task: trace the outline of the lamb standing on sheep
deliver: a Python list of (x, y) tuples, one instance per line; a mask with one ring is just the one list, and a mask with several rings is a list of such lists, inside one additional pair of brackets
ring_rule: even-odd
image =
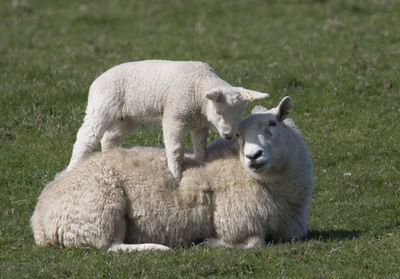
[(199, 166), (188, 153), (185, 157), (183, 177), (178, 188), (173, 186), (175, 182), (167, 167), (165, 153), (161, 148), (135, 147), (129, 150), (115, 149), (107, 153), (97, 153), (69, 172), (62, 173), (46, 186), (40, 196), (31, 220), (35, 240), (38, 245), (74, 246), (88, 244), (113, 251), (122, 250), (166, 249), (170, 246), (189, 245), (196, 240), (205, 238), (208, 245), (247, 248), (265, 245), (265, 239), (284, 241), (303, 238), (307, 232), (307, 218), (312, 188), (312, 162), (299, 130), (291, 119), (286, 118), (291, 107), (291, 97), (285, 97), (277, 108), (267, 111), (258, 107), (253, 114), (241, 121), (239, 129), (240, 137), (237, 141), (218, 140), (208, 147), (205, 166)]
[(237, 132), (237, 128), (245, 106), (246, 101), (267, 98), (267, 94), (232, 86), (217, 76), (207, 63), (192, 61), (176, 61), (149, 60), (121, 64), (110, 69), (98, 77), (90, 87), (85, 119), (77, 134), (77, 138), (73, 148), (72, 156), (67, 170), (70, 170), (90, 154), (101, 139), (102, 151), (106, 151), (118, 146), (121, 138), (143, 124), (153, 124), (162, 122), (162, 126), (168, 166), (175, 179), (179, 182), (181, 175), (181, 167), (184, 151), (184, 139), (189, 131), (191, 135), (195, 157), (200, 163), (204, 160), (208, 131), (207, 125), (209, 121), (216, 127), (221, 137), (228, 139), (234, 138)]

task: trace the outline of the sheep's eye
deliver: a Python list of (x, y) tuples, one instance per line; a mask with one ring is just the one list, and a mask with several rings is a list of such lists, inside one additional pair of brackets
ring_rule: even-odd
[(273, 120), (269, 121), (269, 125), (268, 123), (269, 127), (276, 127), (277, 126), (277, 122)]
[(222, 115), (222, 112), (220, 111), (215, 112), (219, 115)]

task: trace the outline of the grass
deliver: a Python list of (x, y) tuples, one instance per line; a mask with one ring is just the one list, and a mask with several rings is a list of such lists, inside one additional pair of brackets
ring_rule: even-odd
[[(0, 2), (0, 278), (236, 278), (240, 277), (275, 278), (400, 278), (400, 91), (400, 35), (397, 26), (400, 21), (400, 3), (396, 0), (377, 0), (233, 1), (127, 1), (123, 0), (77, 1), (12, 0)], [(197, 247), (189, 249), (178, 248), (166, 253), (113, 254), (87, 247), (59, 249), (52, 247), (39, 248), (35, 246), (29, 223), (37, 198), (45, 184), (68, 164), (77, 130), (83, 120), (88, 88), (95, 77), (112, 66), (127, 61), (151, 58), (182, 60), (201, 60), (209, 63), (221, 77), (234, 84), (270, 93), (271, 98), (260, 103), (269, 107), (277, 104), (284, 95), (291, 95), (294, 101), (293, 117), (303, 132), (313, 157), (315, 183), (309, 219), (309, 235), (304, 241), (289, 243), (272, 243), (265, 248), (246, 251)], [(160, 128), (142, 128), (123, 142), (126, 147), (136, 144), (162, 145)]]

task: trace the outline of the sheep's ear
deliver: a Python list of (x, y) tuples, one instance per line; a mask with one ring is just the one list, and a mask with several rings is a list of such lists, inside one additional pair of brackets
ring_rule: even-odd
[(292, 109), (293, 104), (292, 102), (292, 98), (288, 96), (287, 96), (283, 98), (279, 104), (278, 107), (274, 108), (276, 109), (276, 117), (278, 121), (282, 121), (286, 118), (287, 118)]
[(268, 111), (269, 110), (265, 108), (265, 107), (257, 105), (258, 106), (256, 106), (252, 109), (251, 114), (256, 114), (267, 113)]
[(239, 88), (240, 93), (242, 94), (243, 100), (245, 100), (251, 102), (256, 101), (254, 100), (259, 100), (264, 99), (270, 96), (269, 95), (268, 93), (263, 93), (247, 89), (243, 88)]
[(217, 103), (221, 102), (223, 98), (223, 94), (221, 90), (219, 89), (213, 89), (204, 93), (204, 97), (212, 101)]

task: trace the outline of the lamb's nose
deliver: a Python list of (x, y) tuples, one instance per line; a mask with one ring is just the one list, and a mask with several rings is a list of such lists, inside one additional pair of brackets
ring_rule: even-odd
[(231, 140), (233, 138), (232, 134), (228, 133), (225, 133), (224, 136), (225, 139)]
[(252, 154), (246, 154), (246, 158), (250, 159), (251, 160), (256, 160), (258, 158), (262, 155), (262, 150), (258, 150), (258, 151)]

